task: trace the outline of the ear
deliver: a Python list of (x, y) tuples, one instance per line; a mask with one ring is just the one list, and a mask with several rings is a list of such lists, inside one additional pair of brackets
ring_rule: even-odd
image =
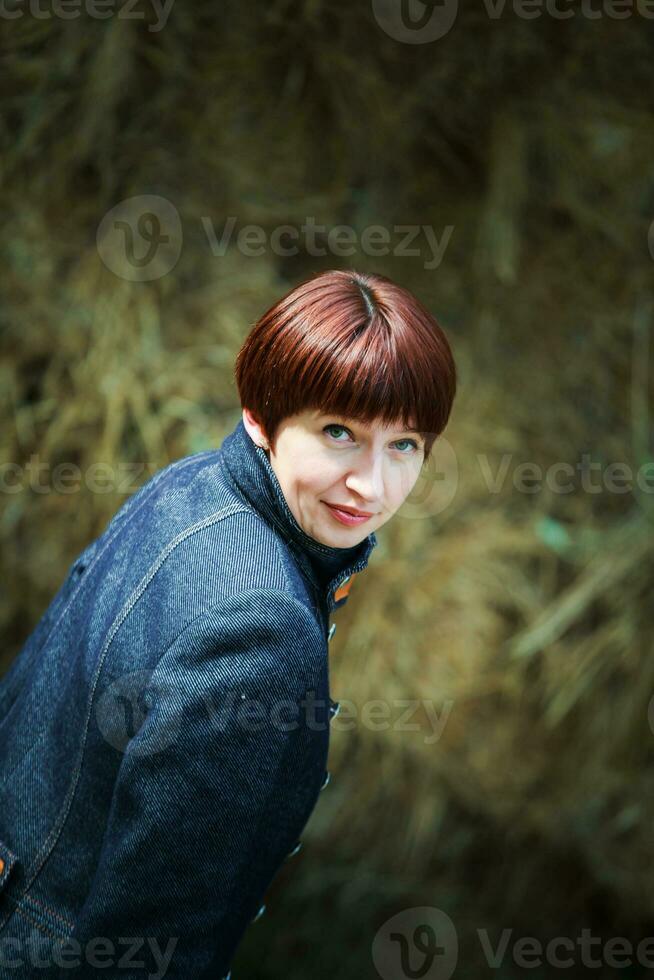
[(243, 424), (253, 441), (262, 448), (268, 449), (268, 441), (262, 428), (248, 408), (243, 408)]

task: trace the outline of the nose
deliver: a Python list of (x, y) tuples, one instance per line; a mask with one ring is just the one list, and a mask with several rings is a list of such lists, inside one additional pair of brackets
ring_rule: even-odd
[(357, 466), (347, 474), (345, 484), (349, 489), (368, 504), (377, 504), (380, 510), (384, 495), (383, 454), (376, 454), (366, 454), (361, 457)]

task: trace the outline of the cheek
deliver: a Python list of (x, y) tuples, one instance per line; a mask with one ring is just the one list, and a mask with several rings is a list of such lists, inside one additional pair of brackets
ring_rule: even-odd
[(343, 467), (334, 459), (319, 453), (315, 453), (311, 456), (307, 455), (302, 461), (302, 486), (305, 491), (319, 497), (326, 495), (333, 488), (343, 482), (345, 474)]
[(333, 484), (333, 480), (330, 480), (330, 475), (324, 467), (308, 465), (305, 459), (301, 471), (297, 471), (294, 481), (296, 492), (299, 495), (306, 498), (322, 498)]

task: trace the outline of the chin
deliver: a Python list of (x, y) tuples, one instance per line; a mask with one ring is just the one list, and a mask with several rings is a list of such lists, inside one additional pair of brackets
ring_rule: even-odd
[(329, 537), (329, 542), (325, 541), (324, 543), (328, 543), (331, 547), (342, 548), (348, 548), (353, 547), (359, 544), (367, 538), (370, 532), (363, 533), (358, 529), (353, 528), (351, 529), (344, 527), (342, 533), (337, 532), (332, 532)]

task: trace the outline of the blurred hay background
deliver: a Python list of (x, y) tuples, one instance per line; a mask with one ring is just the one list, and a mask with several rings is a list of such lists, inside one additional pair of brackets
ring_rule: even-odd
[[(268, 913), (249, 932), (234, 964), (236, 978), (375, 977), (370, 951), (376, 930), (401, 909), (430, 904), (448, 912), (459, 934), (459, 976), (474, 977), (488, 969), (477, 932), (486, 928), (494, 946), (508, 927), (514, 936), (578, 937), (585, 926), (605, 938), (653, 936), (654, 738), (649, 704), (654, 684), (652, 369), (653, 265), (647, 238), (654, 208), (651, 26), (642, 17), (585, 19), (578, 4), (570, 20), (489, 18), (482, 4), (465, 7), (449, 35), (431, 44), (405, 45), (383, 33), (368, 2), (271, 0), (267, 5), (176, 3), (163, 30), (150, 31), (155, 15), (144, 4), (145, 19), (19, 19), (0, 23), (3, 72), (0, 175), (2, 286), (0, 374), (2, 668), (17, 653), (81, 548), (100, 532), (126, 496), (169, 460), (219, 444), (240, 417), (232, 371), (238, 346), (257, 317), (292, 284), (319, 268), (352, 267), (385, 273), (417, 293), (442, 320), (460, 368), (460, 389), (442, 450), (399, 516), (384, 529), (372, 565), (353, 590), (330, 650), (332, 695), (359, 713), (370, 699), (427, 701), (445, 724), (436, 740), (424, 705), (402, 726), (396, 706), (385, 729), (333, 719), (330, 762), (332, 780), (306, 829), (304, 855), (272, 885)], [(281, 224), (370, 227), (410, 224), (453, 229), (441, 265), (428, 269), (422, 255), (289, 256), (211, 253), (202, 219), (210, 218), (219, 234), (229, 216), (272, 232)], [(179, 212), (185, 238), (174, 270), (150, 283), (121, 280), (101, 261), (95, 241), (99, 221), (118, 201), (138, 194), (162, 194)], [(96, 462), (132, 466), (128, 490), (60, 492), (50, 482), (56, 465), (75, 462), (83, 474)], [(528, 493), (517, 478), (521, 463), (573, 467), (567, 493), (550, 480)], [(6, 467), (33, 459), (47, 467), (36, 490)], [(620, 493), (606, 484), (611, 463), (630, 466), (632, 488)], [(509, 954), (495, 977), (523, 976)]]

